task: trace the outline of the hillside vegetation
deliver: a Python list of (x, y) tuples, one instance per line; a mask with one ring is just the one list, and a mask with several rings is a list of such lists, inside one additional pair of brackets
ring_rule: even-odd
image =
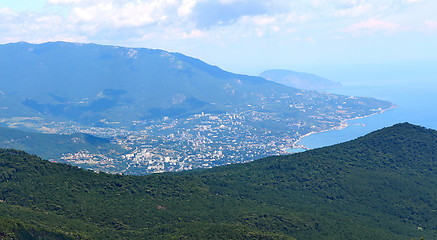
[(423, 237), (430, 239), (437, 239), (437, 173), (437, 131), (405, 123), (380, 130), (349, 142), (292, 155), (266, 158), (245, 164), (238, 164), (206, 170), (138, 176), (124, 176), (90, 172), (67, 165), (52, 163), (20, 151), (0, 150), (0, 236), (5, 238), (26, 239), (38, 238), (53, 239), (273, 239), (407, 239)]

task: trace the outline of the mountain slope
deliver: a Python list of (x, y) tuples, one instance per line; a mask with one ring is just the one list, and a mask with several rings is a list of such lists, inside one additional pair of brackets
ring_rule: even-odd
[[(140, 48), (129, 48), (91, 44), (81, 44), (61, 42), (55, 42), (40, 44), (21, 43), (17, 43), (0, 45), (0, 65), (0, 79), (1, 117), (39, 117), (51, 121), (73, 121), (78, 123), (102, 126), (129, 126), (134, 121), (164, 117), (181, 117), (203, 112), (208, 113), (238, 112), (252, 110), (285, 114), (295, 114), (290, 107), (290, 102), (298, 103), (308, 101), (312, 101), (323, 107), (331, 107), (330, 96), (324, 95), (310, 94), (266, 80), (262, 78), (231, 73), (193, 58), (177, 53), (170, 53), (165, 51)], [(390, 103), (362, 98), (355, 100), (344, 97), (343, 101), (366, 109), (391, 107)], [(320, 101), (312, 100), (316, 98)]]
[[(79, 154), (81, 153), (95, 156), (95, 158), (105, 158), (105, 164), (99, 164), (109, 172), (114, 172), (117, 170), (110, 166), (110, 158), (117, 158), (123, 153), (127, 151), (116, 144), (112, 144), (110, 139), (96, 137), (91, 135), (81, 133), (67, 134), (62, 135), (54, 134), (46, 134), (34, 132), (27, 132), (16, 129), (4, 128), (0, 128), (0, 148), (9, 148), (21, 150), (40, 156), (45, 159), (53, 161), (68, 162), (68, 156), (74, 154)], [(85, 162), (77, 165), (85, 168), (91, 166)]]
[(342, 86), (340, 83), (329, 80), (325, 78), (320, 77), (316, 75), (308, 73), (297, 72), (288, 70), (282, 70), (277, 69), (273, 70), (267, 70), (260, 74), (260, 76), (268, 80), (276, 82), (291, 87), (299, 89), (312, 90), (322, 90), (327, 89), (338, 88)]
[[(258, 77), (252, 77), (230, 73), (192, 58), (180, 54), (148, 49), (136, 49), (90, 44), (77, 44), (61, 42), (38, 44), (23, 43), (0, 45), (0, 55), (9, 57), (0, 59), (2, 91), (9, 96), (21, 96), (23, 105), (35, 111), (50, 116), (82, 122), (97, 121), (108, 117), (111, 121), (140, 120), (144, 118), (190, 114), (205, 111), (226, 111), (225, 105), (233, 104), (237, 108), (243, 106), (245, 101), (256, 101), (256, 96), (252, 92), (269, 95), (278, 92), (296, 92)], [(97, 114), (100, 118), (94, 117), (91, 113)]]
[[(19, 151), (1, 150), (0, 159), (0, 216), (34, 224), (36, 218), (39, 225), (62, 229), (96, 238), (108, 237), (114, 239), (121, 236), (131, 239), (164, 239), (177, 238), (206, 239), (346, 239), (409, 239), (423, 236), (427, 239), (436, 239), (437, 179), (437, 131), (424, 128), (405, 123), (377, 131), (353, 141), (289, 156), (271, 157), (244, 164), (172, 174), (158, 174), (146, 176), (119, 176), (83, 171), (67, 165), (50, 163)], [(37, 215), (42, 213), (47, 213), (46, 218)]]
[(27, 239), (31, 240), (33, 239), (62, 240), (85, 239), (89, 239), (87, 236), (76, 234), (69, 232), (64, 232), (57, 230), (52, 230), (30, 224), (23, 223), (23, 221), (19, 221), (14, 219), (8, 218), (4, 218), (0, 217), (0, 239)]

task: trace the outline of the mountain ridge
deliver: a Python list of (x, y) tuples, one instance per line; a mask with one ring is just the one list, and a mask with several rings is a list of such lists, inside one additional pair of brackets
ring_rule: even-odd
[[(0, 208), (10, 208), (17, 205), (34, 212), (46, 211), (61, 218), (70, 218), (85, 225), (68, 223), (53, 225), (55, 229), (48, 228), (47, 219), (39, 222), (51, 231), (61, 228), (95, 238), (124, 236), (133, 239), (166, 239), (171, 238), (216, 239), (410, 239), (422, 236), (430, 240), (437, 236), (435, 208), (437, 204), (436, 178), (437, 160), (437, 131), (409, 124), (403, 123), (377, 131), (348, 142), (292, 155), (270, 157), (244, 164), (237, 164), (210, 169), (142, 176), (120, 176), (89, 172), (66, 165), (49, 163), (19, 151), (0, 150)], [(12, 218), (14, 210), (2, 211), (0, 216)], [(27, 221), (23, 214), (20, 221)]]
[[(7, 67), (9, 63), (14, 63), (10, 59), (6, 61), (0, 61), (9, 69), (3, 79), (10, 78), (15, 80), (8, 83), (3, 84), (3, 91), (17, 91), (16, 82), (21, 86), (27, 86), (27, 79), (38, 77), (38, 82), (31, 83), (32, 93), (23, 103), (34, 110), (43, 113), (50, 113), (55, 116), (62, 114), (62, 109), (70, 108), (67, 117), (76, 119), (77, 111), (88, 111), (93, 110), (99, 112), (103, 111), (125, 101), (132, 102), (141, 97), (137, 92), (135, 98), (125, 96), (128, 91), (132, 95), (132, 88), (122, 83), (123, 75), (130, 76), (130, 85), (142, 89), (158, 89), (162, 92), (162, 87), (168, 88), (170, 94), (177, 98), (179, 93), (182, 102), (186, 99), (194, 98), (203, 101), (210, 99), (211, 93), (218, 94), (212, 89), (205, 91), (208, 85), (195, 86), (203, 91), (196, 91), (193, 87), (189, 77), (196, 72), (205, 78), (205, 81), (212, 81), (215, 89), (221, 80), (224, 85), (228, 80), (237, 79), (248, 84), (265, 84), (282, 88), (274, 82), (268, 82), (261, 78), (231, 73), (214, 66), (209, 65), (197, 59), (178, 53), (171, 53), (163, 50), (140, 48), (129, 48), (106, 45), (69, 43), (65, 42), (51, 42), (37, 45), (26, 43), (11, 44), (0, 46), (8, 50), (6, 46), (13, 46), (12, 50), (7, 51), (2, 53), (16, 57), (20, 56), (20, 66), (27, 67), (23, 59), (27, 59), (27, 63), (32, 63), (34, 67), (25, 71), (10, 73), (13, 68)], [(53, 80), (67, 78), (61, 84), (75, 94), (77, 99), (95, 97), (97, 102), (92, 102), (87, 106), (69, 106), (56, 101), (63, 98), (72, 102), (71, 96), (56, 88), (60, 84)], [(178, 100), (166, 99), (168, 94), (162, 96), (167, 107), (177, 104)], [(103, 96), (99, 97), (100, 91), (118, 91), (117, 95), (107, 97)], [(170, 82), (161, 85), (150, 81), (154, 78), (165, 79)], [(44, 104), (33, 98), (43, 95), (46, 101), (58, 103)], [(189, 91), (193, 91), (200, 96), (191, 96), (179, 91), (185, 88)], [(153, 101), (156, 108), (162, 104), (149, 97), (147, 101)], [(96, 89), (90, 82), (99, 82), (102, 87)], [(162, 69), (159, 76), (151, 68)], [(176, 84), (180, 89), (172, 89), (171, 84)], [(71, 72), (70, 67), (78, 68), (79, 71)], [(34, 76), (28, 76), (26, 72), (32, 73)], [(172, 74), (179, 78), (175, 80)], [(202, 84), (198, 80), (195, 84)], [(88, 76), (81, 73), (92, 74)], [(88, 86), (85, 90), (82, 86)], [(238, 101), (232, 100), (234, 104)], [(63, 73), (72, 74), (70, 76)], [(173, 104), (167, 102), (173, 101)]]
[[(299, 102), (306, 93), (256, 76), (250, 76), (232, 73), (180, 53), (173, 53), (162, 50), (142, 48), (132, 48), (104, 45), (61, 42), (51, 42), (39, 44), (22, 43), (0, 44), (0, 54), (9, 58), (0, 58), (0, 70), (4, 73), (0, 77), (2, 99), (14, 102), (3, 106), (3, 115), (16, 117), (16, 112), (26, 113), (26, 117), (42, 117), (50, 120), (75, 121), (81, 123), (102, 125), (102, 119), (127, 125), (131, 122), (146, 119), (194, 114), (204, 112), (228, 112), (245, 111), (255, 109), (280, 113), (289, 111), (284, 108), (280, 111), (269, 101), (273, 102), (287, 95)], [(321, 94), (322, 99), (327, 97)]]

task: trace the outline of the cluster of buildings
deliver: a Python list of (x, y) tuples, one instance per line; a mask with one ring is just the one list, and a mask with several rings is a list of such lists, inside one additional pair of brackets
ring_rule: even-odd
[[(125, 151), (114, 157), (105, 156), (101, 154), (81, 152), (64, 156), (62, 160), (75, 165), (83, 165), (95, 170), (128, 174), (142, 174), (167, 171), (179, 171), (200, 168), (207, 168), (222, 165), (252, 161), (261, 157), (288, 153), (284, 150), (296, 147), (298, 139), (310, 133), (318, 132), (341, 126), (348, 119), (374, 114), (375, 110), (360, 106), (360, 102), (355, 98), (328, 94), (320, 98), (322, 102), (318, 102), (320, 94), (315, 94), (313, 99), (295, 101), (289, 97), (264, 102), (262, 106), (248, 108), (237, 113), (202, 113), (180, 118), (164, 117), (160, 119), (137, 121), (133, 122), (131, 131), (127, 128), (71, 126), (67, 128), (59, 126), (57, 130), (64, 133), (75, 132), (81, 132), (104, 137), (110, 137), (114, 144), (121, 146)], [(282, 111), (268, 111), (272, 108), (286, 109)]]

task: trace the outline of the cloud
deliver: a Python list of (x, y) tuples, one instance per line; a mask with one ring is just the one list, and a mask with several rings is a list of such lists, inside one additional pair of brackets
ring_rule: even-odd
[(334, 16), (337, 17), (341, 18), (346, 17), (359, 17), (374, 12), (371, 10), (374, 10), (374, 6), (373, 5), (368, 3), (363, 3), (365, 4), (361, 4), (348, 8), (344, 9), (340, 9), (334, 12)]
[(428, 20), (426, 21), (425, 22), (425, 26), (426, 26), (428, 31), (432, 31), (432, 32), (437, 30), (437, 21)]
[(401, 26), (395, 23), (380, 20), (373, 18), (371, 18), (366, 20), (352, 25), (344, 30), (344, 32), (346, 32), (360, 35), (363, 34), (386, 33), (392, 33), (401, 30)]
[[(375, 11), (381, 9), (375, 7), (376, 0), (313, 0), (309, 1), (299, 0), (294, 1), (272, 0), (268, 1), (262, 0), (48, 0), (49, 5), (61, 5), (65, 11), (61, 22), (72, 24), (76, 26), (74, 31), (91, 36), (101, 36), (105, 38), (111, 38), (129, 32), (137, 38), (144, 36), (168, 36), (172, 33), (177, 37), (187, 38), (194, 37), (211, 36), (216, 32), (228, 32), (224, 28), (238, 32), (233, 32), (233, 36), (262, 36), (274, 34), (290, 33), (300, 28), (304, 29), (307, 23), (329, 21), (333, 18), (356, 18), (364, 16), (368, 17)], [(325, 10), (331, 13), (326, 15)], [(204, 34), (211, 31), (212, 34)]]
[(163, 24), (163, 26), (188, 24), (197, 28), (205, 29), (216, 26), (233, 24), (241, 18), (247, 16), (253, 16), (267, 13), (268, 10), (276, 7), (275, 2), (283, 2), (280, 0), (273, 0), (269, 2), (258, 0), (136, 0), (132, 1), (124, 0), (49, 0), (48, 4), (69, 6), (71, 10), (70, 20), (85, 24), (87, 23), (97, 25), (101, 27), (110, 26), (117, 28), (124, 27), (134, 27), (155, 24)]
[(174, 12), (177, 8), (176, 1), (170, 0), (154, 0), (145, 2), (141, 1), (127, 2), (122, 4), (109, 1), (99, 3), (95, 5), (85, 6), (78, 6), (73, 8), (71, 16), (72, 21), (85, 24), (94, 24), (103, 28), (112, 28), (135, 27), (143, 26), (153, 24), (157, 24), (165, 22), (170, 17), (168, 8), (172, 8)]
[(18, 16), (18, 14), (11, 9), (9, 8), (0, 8), (0, 16), (3, 17), (11, 17)]
[(266, 34), (273, 33), (280, 31), (281, 28), (278, 23), (278, 19), (277, 18), (265, 15), (260, 15), (262, 16), (246, 16), (240, 19), (240, 21), (236, 24), (243, 26), (247, 29), (246, 32), (246, 37), (256, 36), (257, 37), (262, 37), (266, 35)]
[(196, 6), (197, 2), (197, 0), (183, 0), (182, 4), (179, 6), (178, 11), (178, 15), (181, 17), (186, 17), (190, 16), (192, 12), (194, 7)]
[[(143, 43), (144, 47), (152, 42), (168, 41), (172, 43), (179, 41), (197, 41), (230, 43), (239, 39), (262, 38), (306, 39), (309, 35), (319, 42), (323, 39), (333, 39), (342, 32), (344, 38), (351, 37), (344, 32), (354, 35), (364, 35), (386, 33), (395, 33), (410, 26), (423, 31), (425, 19), (434, 19), (434, 16), (424, 16), (420, 19), (415, 15), (408, 15), (407, 9), (420, 9), (428, 3), (426, 1), (408, 0), (297, 0), (290, 1), (282, 0), (121, 0), (47, 0), (46, 11), (24, 12), (15, 12), (8, 8), (0, 8), (0, 42), (10, 38), (28, 41), (52, 40), (58, 36), (60, 40), (73, 39), (89, 42), (116, 44)], [(435, 26), (432, 20), (425, 23), (430, 32)]]
[(228, 1), (202, 1), (197, 4), (193, 9), (192, 16), (191, 20), (195, 23), (198, 28), (207, 29), (216, 26), (230, 25), (233, 24), (243, 17), (261, 15), (266, 13), (267, 9), (264, 1), (252, 0), (254, 1), (239, 1), (235, 0), (231, 1), (227, 0)]
[(207, 36), (207, 33), (203, 31), (196, 29), (194, 29), (189, 32), (188, 33), (184, 32), (181, 33), (181, 38), (184, 39), (188, 39), (203, 38)]
[(88, 37), (77, 33), (74, 25), (65, 22), (61, 16), (55, 15), (37, 14), (33, 13), (17, 14), (10, 14), (5, 18), (0, 12), (0, 42), (11, 42), (26, 41), (36, 43), (51, 41), (66, 41), (85, 42), (89, 42)]
[(94, 4), (99, 2), (99, 0), (48, 0), (49, 5), (50, 4), (59, 5), (87, 5)]

